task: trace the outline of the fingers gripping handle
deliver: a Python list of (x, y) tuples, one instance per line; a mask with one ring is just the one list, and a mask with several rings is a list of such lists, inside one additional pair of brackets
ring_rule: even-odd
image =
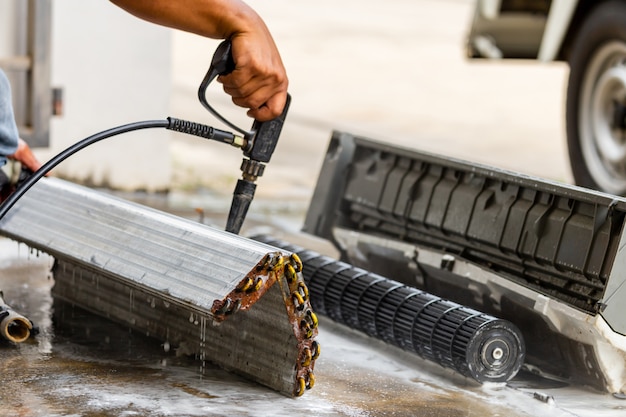
[(198, 96), (201, 103), (206, 109), (218, 119), (231, 128), (244, 135), (247, 143), (243, 150), (246, 157), (261, 162), (268, 163), (274, 150), (283, 126), (290, 104), (291, 98), (288, 93), (285, 106), (281, 115), (274, 119), (266, 122), (254, 121), (251, 131), (247, 131), (233, 124), (218, 113), (206, 100), (206, 91), (210, 83), (219, 75), (225, 75), (230, 73), (235, 70), (236, 66), (232, 53), (232, 44), (228, 39), (220, 43), (213, 56), (209, 69), (200, 85), (198, 92)]

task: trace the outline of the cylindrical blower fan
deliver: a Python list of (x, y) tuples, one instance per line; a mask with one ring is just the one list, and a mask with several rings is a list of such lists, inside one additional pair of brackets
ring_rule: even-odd
[(252, 237), (254, 239), (296, 253), (302, 260), (304, 267), (303, 273), (313, 308), (316, 312), (327, 316), (333, 320), (425, 358), (481, 382), (506, 382), (516, 375), (524, 361), (525, 349), (523, 338), (518, 328), (512, 323), (441, 298), (309, 250), (264, 235)]

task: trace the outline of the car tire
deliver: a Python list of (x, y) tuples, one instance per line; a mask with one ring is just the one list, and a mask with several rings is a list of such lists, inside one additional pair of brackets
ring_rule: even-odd
[(569, 59), (570, 72), (568, 82), (566, 104), (566, 127), (568, 150), (572, 172), (577, 185), (595, 189), (617, 195), (626, 195), (626, 1), (609, 1), (598, 5), (590, 14), (583, 23), (573, 42)]

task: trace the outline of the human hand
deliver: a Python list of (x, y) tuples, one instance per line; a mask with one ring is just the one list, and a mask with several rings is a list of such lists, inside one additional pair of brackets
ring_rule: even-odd
[(222, 83), (225, 92), (230, 95), (236, 105), (249, 109), (248, 115), (260, 121), (267, 121), (279, 116), (282, 112), (287, 98), (288, 79), (279, 52), (267, 27), (259, 15), (242, 0), (181, 0), (174, 2), (170, 0), (110, 0), (116, 4), (131, 13), (145, 20), (215, 39), (230, 39), (232, 46), (232, 52), (236, 68), (231, 74), (218, 77), (218, 81)]
[(281, 114), (286, 103), (288, 80), (280, 55), (272, 38), (262, 22), (260, 29), (252, 32), (237, 33), (231, 37), (232, 51), (235, 67), (234, 71), (226, 75), (219, 76), (217, 80), (222, 83), (224, 91), (232, 97), (232, 101), (237, 105), (249, 109), (247, 115), (259, 121), (267, 121), (273, 119)]

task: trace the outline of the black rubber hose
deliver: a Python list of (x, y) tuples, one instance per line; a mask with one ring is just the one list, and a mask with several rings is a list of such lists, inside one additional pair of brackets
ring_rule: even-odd
[(116, 127), (97, 133), (82, 140), (69, 147), (52, 158), (23, 182), (0, 206), (0, 221), (19, 199), (39, 180), (60, 163), (72, 155), (88, 146), (107, 138), (121, 134), (143, 129), (154, 128), (169, 128), (170, 124), (170, 120), (155, 120), (151, 121), (146, 121), (136, 122)]

